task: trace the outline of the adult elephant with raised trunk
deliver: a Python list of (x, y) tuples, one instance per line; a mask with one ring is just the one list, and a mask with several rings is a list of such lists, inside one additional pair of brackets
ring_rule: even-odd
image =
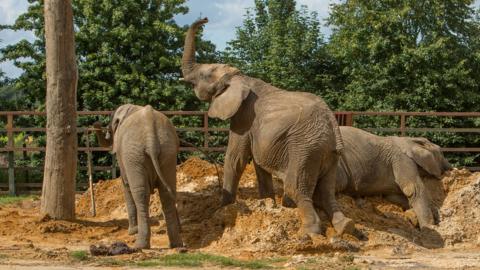
[(222, 203), (226, 205), (234, 202), (240, 177), (248, 161), (252, 158), (259, 180), (259, 190), (262, 197), (274, 197), (271, 187), (262, 185), (262, 183), (271, 183), (272, 172), (281, 175), (284, 180), (284, 190), (286, 197), (291, 198), (297, 206), (302, 223), (301, 232), (318, 234), (321, 230), (320, 220), (313, 206), (312, 197), (316, 187), (321, 191), (322, 206), (327, 213), (337, 233), (352, 232), (355, 224), (342, 213), (335, 199), (335, 185), (338, 156), (343, 147), (341, 136), (333, 113), (321, 98), (312, 94), (303, 92), (290, 92), (275, 87), (258, 79), (245, 76), (237, 69), (224, 64), (198, 64), (195, 60), (195, 36), (198, 28), (209, 21), (206, 17), (193, 23), (186, 34), (185, 46), (182, 61), (182, 71), (185, 81), (193, 84), (195, 93), (200, 100), (210, 102), (208, 114), (211, 118), (230, 119), (229, 141), (225, 158)]
[(98, 122), (93, 125), (97, 128), (96, 134), (101, 146), (106, 147), (113, 146), (113, 152), (117, 157), (120, 167), (129, 223), (128, 234), (137, 234), (135, 246), (139, 248), (149, 248), (151, 232), (148, 224), (150, 195), (158, 188), (163, 212), (167, 227), (167, 232), (171, 247), (179, 247), (183, 246), (180, 234), (180, 224), (176, 206), (176, 161), (179, 143), (175, 128), (168, 118), (148, 105), (144, 107), (130, 104), (125, 104), (116, 109), (112, 116), (109, 128), (112, 135), (108, 136), (100, 130), (101, 126)]

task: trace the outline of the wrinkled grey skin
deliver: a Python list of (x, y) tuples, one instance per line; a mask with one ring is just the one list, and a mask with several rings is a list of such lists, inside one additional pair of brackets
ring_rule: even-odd
[[(450, 165), (441, 152), (440, 147), (424, 138), (402, 137), (392, 136), (384, 137), (375, 135), (353, 127), (340, 127), (345, 146), (344, 155), (341, 159), (337, 173), (337, 191), (357, 196), (384, 195), (386, 199), (401, 205), (405, 209), (413, 208), (421, 228), (435, 223), (437, 211), (432, 204), (428, 192), (425, 188), (421, 176), (426, 174), (439, 178), (445, 171), (451, 169)], [(345, 157), (353, 175), (349, 175), (344, 162)]]
[[(180, 225), (175, 202), (176, 198), (176, 161), (179, 144), (175, 129), (168, 118), (150, 106), (143, 107), (129, 104), (120, 106), (114, 113), (110, 125), (111, 137), (106, 139), (103, 132), (97, 131), (97, 137), (101, 146), (106, 147), (113, 145), (113, 152), (117, 157), (121, 172), (124, 188), (124, 192), (128, 215), (129, 225), (129, 234), (137, 234), (135, 246), (139, 248), (149, 248), (151, 232), (148, 224), (150, 196), (156, 187), (159, 192), (163, 212), (167, 226), (167, 232), (171, 247), (179, 247), (183, 246), (180, 234)], [(99, 128), (99, 123), (95, 123), (95, 127)]]
[(184, 54), (182, 60), (182, 70), (185, 81), (193, 84), (196, 96), (201, 100), (210, 102), (208, 116), (225, 120), (230, 118), (230, 132), (224, 168), (224, 178), (222, 202), (226, 205), (234, 202), (240, 177), (249, 159), (253, 158), (259, 182), (259, 191), (262, 197), (275, 197), (271, 188), (271, 173), (283, 175), (285, 195), (292, 199), (297, 206), (302, 223), (301, 233), (320, 233), (320, 220), (313, 206), (312, 197), (316, 188), (320, 189), (322, 206), (328, 214), (337, 233), (350, 232), (354, 230), (353, 221), (343, 215), (335, 199), (335, 186), (338, 152), (342, 150), (343, 144), (334, 115), (322, 99), (310, 93), (285, 91), (257, 79), (245, 76), (236, 69), (227, 65), (219, 64), (196, 64), (195, 59), (195, 35), (197, 28), (209, 21), (205, 18), (194, 23), (187, 32)]

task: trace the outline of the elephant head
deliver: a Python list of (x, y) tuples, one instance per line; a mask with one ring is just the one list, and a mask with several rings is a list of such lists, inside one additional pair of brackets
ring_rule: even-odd
[[(126, 118), (136, 111), (143, 107), (131, 104), (126, 104), (117, 108), (111, 115), (111, 119), (110, 123), (108, 127), (108, 131), (106, 134), (98, 130), (95, 131), (99, 142), (100, 146), (105, 147), (109, 147), (113, 145), (113, 153), (117, 152), (116, 151), (115, 140), (115, 135), (118, 128)], [(98, 122), (94, 123), (95, 128), (99, 129), (102, 125)]]
[(240, 107), (243, 101), (248, 95), (250, 91), (241, 80), (235, 76), (240, 74), (239, 70), (233, 67), (223, 64), (197, 64), (195, 60), (195, 35), (199, 27), (208, 22), (208, 18), (204, 18), (193, 23), (187, 32), (185, 42), (184, 51), (182, 59), (182, 71), (185, 81), (193, 84), (195, 94), (200, 100), (210, 102), (210, 107), (208, 111), (209, 116), (225, 120), (233, 116)]
[(439, 146), (430, 142), (429, 139), (421, 138), (396, 137), (397, 143), (403, 153), (413, 160), (417, 165), (427, 173), (439, 179), (443, 173), (447, 170), (451, 169), (451, 165), (448, 162), (443, 155)]

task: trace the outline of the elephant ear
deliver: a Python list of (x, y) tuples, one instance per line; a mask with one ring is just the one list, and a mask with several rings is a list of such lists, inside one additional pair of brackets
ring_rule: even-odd
[(224, 92), (217, 96), (213, 98), (209, 108), (208, 113), (209, 117), (215, 118), (219, 118), (223, 120), (226, 120), (230, 118), (237, 112), (240, 107), (242, 103), (247, 97), (250, 92), (250, 90), (243, 82), (240, 77), (235, 77), (230, 80), (227, 87)]
[(119, 107), (114, 111), (111, 122), (111, 128), (110, 128), (113, 134), (113, 140), (112, 153), (116, 153), (118, 149), (117, 147), (118, 147), (116, 143), (117, 139), (117, 132), (116, 132), (121, 125), (128, 116), (142, 108), (143, 107), (131, 104), (126, 104)]
[(444, 170), (443, 169), (444, 165), (441, 160), (436, 157), (435, 151), (438, 151), (441, 156), (441, 153), (439, 147), (431, 143), (427, 139), (421, 138), (407, 138), (412, 142), (408, 148), (404, 149), (407, 156), (414, 160), (417, 165), (418, 165), (431, 175), (435, 176), (436, 178), (440, 178)]

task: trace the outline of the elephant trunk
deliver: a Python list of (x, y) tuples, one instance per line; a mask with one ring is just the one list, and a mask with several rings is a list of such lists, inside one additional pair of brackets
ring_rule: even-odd
[(187, 32), (185, 40), (183, 57), (182, 58), (182, 73), (186, 81), (188, 81), (188, 76), (193, 69), (195, 65), (195, 38), (197, 29), (204, 24), (208, 22), (208, 18), (205, 18), (198, 20), (191, 25)]

